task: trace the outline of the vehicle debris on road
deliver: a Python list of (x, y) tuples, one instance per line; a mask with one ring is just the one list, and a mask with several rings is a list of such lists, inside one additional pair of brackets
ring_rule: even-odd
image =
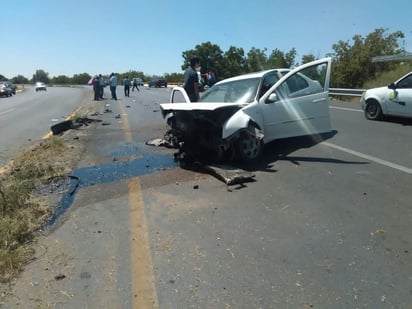
[(255, 174), (229, 165), (220, 165), (210, 160), (210, 156), (205, 162), (206, 156), (194, 158), (193, 153), (188, 155), (182, 147), (185, 143), (180, 143), (177, 137), (173, 135), (173, 130), (168, 130), (164, 139), (159, 138), (145, 142), (148, 145), (159, 147), (175, 148), (179, 150), (174, 155), (174, 160), (180, 163), (182, 168), (194, 170), (210, 174), (228, 185), (236, 185), (254, 181)]

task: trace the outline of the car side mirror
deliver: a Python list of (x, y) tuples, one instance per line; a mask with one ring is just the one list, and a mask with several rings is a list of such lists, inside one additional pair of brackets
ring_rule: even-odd
[(267, 98), (265, 103), (274, 103), (278, 101), (278, 98), (276, 93), (271, 93), (268, 98)]
[(395, 83), (391, 82), (393, 83), (390, 83), (387, 87), (390, 89), (394, 89), (392, 90), (396, 89)]

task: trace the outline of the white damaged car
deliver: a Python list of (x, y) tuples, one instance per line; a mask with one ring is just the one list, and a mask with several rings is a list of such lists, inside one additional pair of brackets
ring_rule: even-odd
[(160, 105), (162, 114), (178, 139), (180, 144), (186, 148), (195, 149), (200, 153), (207, 151), (212, 151), (220, 161), (234, 160), (247, 161), (254, 160), (259, 157), (265, 144), (277, 139), (330, 132), (331, 130), (329, 111), (329, 87), (331, 68), (331, 58), (324, 58), (300, 66), (294, 69), (275, 69), (247, 74), (223, 80), (217, 83), (203, 94), (198, 102), (191, 103), (184, 89), (180, 87), (173, 88), (170, 99), (170, 103)]

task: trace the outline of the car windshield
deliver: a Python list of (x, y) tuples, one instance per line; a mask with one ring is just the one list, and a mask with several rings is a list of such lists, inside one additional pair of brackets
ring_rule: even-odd
[(261, 78), (250, 78), (248, 79), (244, 79), (226, 82), (214, 85), (213, 87), (206, 91), (200, 99), (199, 102), (216, 102), (239, 103), (249, 103), (253, 102), (256, 96), (257, 91)]

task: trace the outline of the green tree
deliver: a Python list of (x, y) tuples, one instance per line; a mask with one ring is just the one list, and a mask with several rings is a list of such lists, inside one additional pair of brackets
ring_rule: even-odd
[(388, 34), (386, 29), (379, 28), (369, 34), (365, 38), (360, 35), (354, 35), (352, 45), (348, 42), (340, 41), (332, 46), (334, 52), (332, 56), (334, 60), (333, 65), (331, 83), (331, 87), (354, 88), (358, 88), (362, 86), (365, 81), (375, 77), (377, 72), (393, 68), (395, 64), (387, 62), (377, 63), (372, 63), (372, 57), (378, 56), (395, 54), (403, 52), (403, 48), (400, 48), (399, 40), (405, 37), (400, 31)]
[(308, 63), (316, 60), (316, 57), (312, 54), (306, 54), (308, 55), (303, 55), (302, 58), (302, 64)]
[(165, 73), (165, 77), (168, 83), (172, 83), (181, 84), (183, 83), (183, 77), (184, 79), (183, 73), (169, 73), (171, 74)]
[(21, 75), (18, 75), (12, 78), (12, 82), (15, 84), (28, 84), (29, 82), (29, 80), (25, 77)]
[(182, 54), (184, 61), (182, 66), (182, 70), (186, 70), (190, 63), (190, 59), (194, 56), (198, 56), (200, 58), (201, 68), (201, 74), (211, 71), (213, 71), (217, 77), (222, 75), (223, 66), (223, 53), (219, 46), (210, 42), (206, 42), (195, 46), (195, 49), (191, 50), (184, 51)]
[(71, 84), (71, 78), (65, 75), (60, 75), (56, 77), (53, 77), (51, 80), (51, 81), (53, 84), (62, 85), (66, 85)]
[(32, 81), (33, 82), (42, 82), (46, 83), (46, 84), (50, 82), (49, 73), (48, 73), (41, 69), (40, 69), (36, 70), (35, 74), (33, 74)]
[(295, 48), (292, 48), (290, 51), (285, 54), (286, 66), (288, 68), (292, 68), (296, 63), (296, 58), (297, 52)]
[(264, 50), (253, 47), (252, 48), (247, 54), (246, 61), (246, 67), (248, 72), (253, 72), (268, 69), (268, 59), (266, 55), (267, 48), (262, 49)]
[(269, 57), (268, 56), (267, 64), (267, 68), (290, 68), (294, 66), (295, 62), (296, 55), (296, 51), (293, 47), (289, 52), (285, 54), (285, 53), (277, 49), (273, 50)]
[(71, 79), (71, 83), (75, 85), (87, 85), (87, 84), (91, 77), (91, 75), (87, 73), (82, 73), (80, 74), (74, 74), (72, 78)]
[(223, 60), (221, 64), (217, 64), (218, 67), (220, 67), (220, 76), (222, 79), (242, 74), (246, 71), (245, 68), (246, 64), (245, 53), (243, 48), (238, 48), (231, 45), (228, 50), (223, 54)]

